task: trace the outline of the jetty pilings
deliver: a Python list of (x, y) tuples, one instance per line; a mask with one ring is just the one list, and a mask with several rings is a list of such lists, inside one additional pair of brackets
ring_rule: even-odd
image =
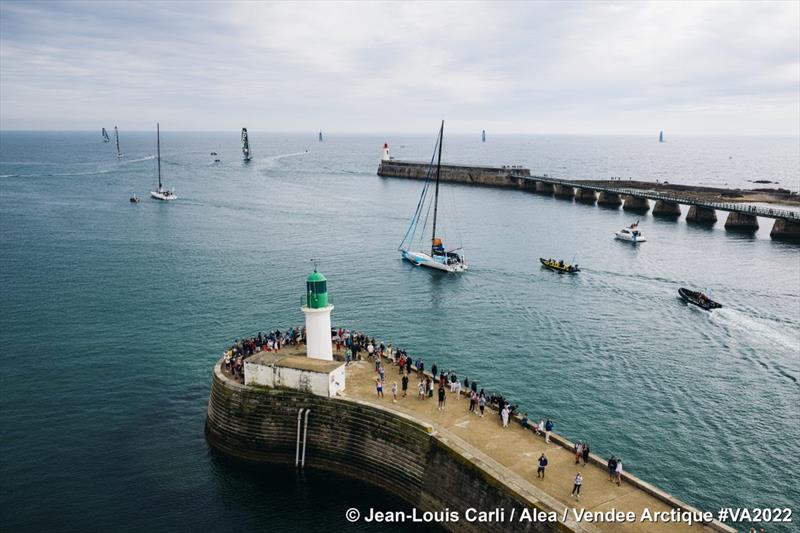
[(800, 223), (785, 219), (777, 218), (774, 223), (770, 235), (772, 239), (796, 242), (800, 242)]
[(652, 211), (652, 215), (660, 217), (678, 219), (681, 215), (680, 205), (676, 202), (673, 202), (660, 199), (656, 201)]
[(707, 225), (713, 225), (717, 220), (716, 211), (713, 209), (696, 205), (692, 205), (687, 214), (686, 219), (687, 223), (691, 223)]
[(649, 201), (645, 198), (633, 196), (626, 196), (623, 205), (623, 210), (635, 212), (640, 213), (646, 213), (650, 208)]
[(724, 226), (726, 230), (749, 232), (753, 232), (759, 229), (758, 220), (756, 216), (738, 212), (732, 212), (729, 212)]
[(572, 199), (575, 195), (575, 191), (574, 187), (560, 184), (554, 186), (554, 194), (557, 198), (566, 199)]
[(591, 189), (577, 188), (577, 190), (575, 198), (578, 202), (586, 204), (594, 204), (597, 200), (597, 192)]
[(536, 192), (540, 194), (551, 195), (554, 193), (554, 186), (552, 183), (540, 181), (536, 181)]
[(606, 191), (601, 191), (598, 197), (597, 204), (602, 206), (609, 207), (618, 208), (623, 202), (620, 194)]

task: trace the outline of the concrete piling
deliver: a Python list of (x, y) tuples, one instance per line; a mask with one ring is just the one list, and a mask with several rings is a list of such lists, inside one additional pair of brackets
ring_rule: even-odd
[(685, 220), (689, 223), (712, 225), (717, 221), (716, 213), (714, 209), (693, 205), (690, 208)]

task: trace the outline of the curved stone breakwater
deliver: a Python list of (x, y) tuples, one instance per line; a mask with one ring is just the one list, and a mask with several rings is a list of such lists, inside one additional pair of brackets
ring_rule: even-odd
[[(297, 463), (301, 440), (305, 440), (302, 454), (304, 465), (353, 477), (389, 490), (420, 512), (456, 511), (462, 519), (439, 524), (450, 531), (616, 531), (623, 530), (674, 531), (707, 529), (729, 533), (735, 530), (715, 521), (704, 525), (670, 522), (635, 521), (623, 523), (579, 520), (576, 513), (633, 512), (638, 518), (646, 509), (654, 513), (668, 513), (674, 510), (700, 512), (625, 472), (621, 486), (609, 482), (604, 460), (592, 454), (588, 466), (575, 466), (571, 442), (553, 434), (549, 444), (519, 423), (518, 417), (509, 428), (501, 428), (498, 414), (489, 408), (485, 419), (467, 411), (468, 401), (453, 393), (447, 393), (446, 409), (437, 411), (435, 399), (418, 399), (413, 371), (409, 395), (392, 402), (391, 383), (400, 381), (397, 367), (386, 360), (386, 397), (378, 399), (375, 392), (376, 376), (374, 362), (359, 360), (347, 366), (347, 389), (337, 397), (329, 398), (286, 388), (243, 385), (225, 372), (219, 362), (214, 369), (205, 430), (209, 445), (224, 453), (242, 460), (270, 463)], [(464, 520), (468, 508), (480, 511), (504, 510), (504, 521), (472, 522)], [(523, 509), (534, 510), (557, 520), (521, 521), (508, 519)], [(581, 501), (574, 500), (569, 493), (576, 470), (585, 477)], [(542, 452), (550, 459), (545, 480), (537, 480), (535, 463)], [(309, 420), (301, 435), (302, 417)], [(300, 347), (288, 348), (299, 353)]]

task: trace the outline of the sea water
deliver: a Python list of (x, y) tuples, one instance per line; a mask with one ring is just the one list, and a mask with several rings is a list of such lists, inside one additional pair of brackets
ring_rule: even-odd
[[(202, 437), (212, 366), (234, 337), (302, 324), (299, 301), (315, 257), (336, 301), (333, 324), (367, 332), (492, 391), (503, 393), (533, 419), (551, 417), (561, 435), (588, 441), (596, 454), (623, 457), (625, 469), (705, 511), (725, 506), (782, 507), (800, 501), (794, 451), (800, 439), (800, 246), (770, 241), (770, 219), (753, 235), (727, 234), (722, 219), (711, 229), (510, 190), (442, 185), (442, 234), (448, 247), (462, 246), (471, 270), (453, 277), (403, 264), (397, 249), (416, 205), (423, 183), (375, 176), (384, 141), (398, 158), (430, 160), (436, 135), (362, 135), (285, 135), (250, 132), (254, 161), (242, 163), (237, 133), (177, 133), (162, 129), (162, 178), (180, 199), (166, 204), (148, 198), (156, 177), (155, 132), (120, 132), (123, 158), (96, 133), (0, 133), (0, 346), (2, 350), (0, 526), (13, 530), (371, 530), (368, 524), (349, 525), (343, 518), (348, 506), (405, 509), (390, 493), (354, 481), (281, 467), (258, 467), (232, 462), (210, 451)], [(444, 159), (454, 162), (521, 165), (557, 177), (642, 179), (736, 187), (763, 178), (795, 191), (800, 187), (800, 157), (796, 138), (672, 138), (660, 145), (651, 137), (490, 136), (485, 144), (476, 136), (445, 136)], [(676, 294), (681, 285), (707, 291), (726, 307), (710, 314), (684, 304)], [(579, 261), (583, 272), (571, 277), (540, 269), (539, 256)], [(613, 232), (637, 220), (649, 242), (636, 246), (613, 240)], [(127, 201), (134, 192), (143, 198), (139, 205)]]

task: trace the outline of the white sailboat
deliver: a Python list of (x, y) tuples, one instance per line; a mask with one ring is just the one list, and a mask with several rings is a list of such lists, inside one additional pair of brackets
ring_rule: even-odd
[(109, 136), (105, 128), (103, 126), (101, 133), (103, 140), (104, 143), (108, 143), (110, 140)]
[[(446, 250), (441, 238), (437, 237), (437, 224), (441, 160), (443, 138), (444, 120), (442, 122), (434, 154), (438, 147), (438, 156), (436, 168), (432, 206), (427, 200), (432, 178), (433, 160), (432, 156), (427, 177), (414, 215), (405, 236), (398, 249), (401, 253), (403, 259), (417, 266), (422, 266), (448, 272), (461, 272), (467, 269), (467, 264), (464, 257), (456, 252), (462, 248)], [(433, 220), (430, 252), (424, 251), (412, 251), (411, 247), (418, 229), (421, 238), (425, 232), (425, 225), (427, 221), (427, 214), (433, 206)], [(418, 225), (423, 214), (425, 215), (421, 227)]]
[(243, 160), (248, 163), (252, 158), (249, 143), (248, 133), (247, 132), (247, 128), (242, 128), (241, 138), (242, 144)]
[(174, 193), (174, 191), (164, 187), (162, 183), (161, 176), (160, 147), (160, 127), (157, 122), (157, 166), (158, 186), (157, 190), (150, 192), (152, 198), (163, 201), (167, 201), (177, 199)]

